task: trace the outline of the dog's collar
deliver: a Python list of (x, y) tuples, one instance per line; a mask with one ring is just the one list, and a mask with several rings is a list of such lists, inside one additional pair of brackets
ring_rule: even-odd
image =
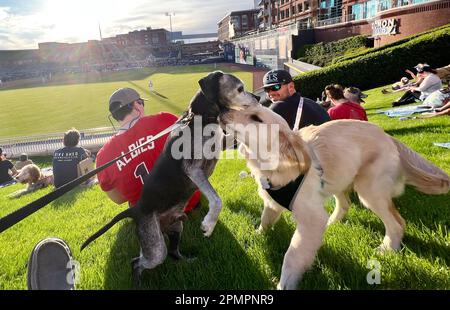
[(271, 183), (269, 179), (261, 180), (263, 187), (271, 197), (274, 200), (280, 205), (288, 210), (292, 211), (292, 204), (297, 193), (300, 189), (303, 183), (304, 177), (305, 179), (305, 174), (300, 174), (296, 179), (283, 186), (274, 187)]
[(187, 112), (187, 117), (186, 115), (187, 120), (185, 123), (185, 125), (189, 125), (194, 118), (196, 116), (200, 116), (202, 117), (202, 121), (207, 124), (212, 123), (218, 123), (218, 119), (219, 115), (213, 116), (214, 115), (209, 115), (195, 114), (190, 108)]
[[(271, 197), (276, 202), (283, 207), (291, 211), (292, 211), (292, 205), (297, 194), (300, 190), (306, 175), (308, 174), (312, 167), (311, 166), (305, 174), (301, 174), (294, 180), (283, 186), (275, 187), (270, 181), (267, 177), (260, 180), (262, 186), (267, 192)], [(321, 185), (321, 189), (323, 189), (325, 182), (322, 177), (324, 172), (322, 167), (313, 149), (308, 146), (309, 152), (311, 156), (314, 167), (317, 170)]]

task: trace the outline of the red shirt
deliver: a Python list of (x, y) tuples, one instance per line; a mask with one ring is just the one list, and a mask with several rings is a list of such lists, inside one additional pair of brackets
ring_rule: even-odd
[(178, 118), (174, 115), (166, 112), (162, 112), (158, 114), (142, 117), (133, 127), (122, 134), (113, 136), (100, 150), (97, 155), (97, 167), (98, 167), (123, 154), (135, 149), (137, 150), (131, 153), (104, 170), (98, 173), (98, 177), (99, 183), (103, 191), (110, 191), (116, 188), (133, 206), (139, 199), (143, 184), (143, 177), (151, 171), (157, 159), (163, 148), (168, 135), (162, 137), (141, 148), (136, 148), (158, 133), (175, 123)]
[(358, 104), (349, 101), (349, 102), (342, 103), (328, 110), (329, 115), (332, 120), (345, 119), (353, 119), (357, 120), (368, 121), (366, 113), (363, 107), (362, 107)]

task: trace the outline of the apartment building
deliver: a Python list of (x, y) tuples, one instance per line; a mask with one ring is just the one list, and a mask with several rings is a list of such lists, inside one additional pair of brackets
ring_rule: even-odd
[(218, 40), (221, 42), (227, 42), (236, 37), (239, 37), (257, 29), (257, 15), (260, 11), (257, 9), (251, 9), (253, 10), (234, 11), (229, 13), (218, 22)]

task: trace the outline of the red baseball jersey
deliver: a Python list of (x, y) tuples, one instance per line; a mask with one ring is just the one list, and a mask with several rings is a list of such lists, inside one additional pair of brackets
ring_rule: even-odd
[(353, 119), (357, 120), (368, 121), (365, 109), (358, 104), (351, 102), (347, 102), (340, 104), (328, 110), (329, 115), (332, 120), (345, 119)]
[(121, 155), (133, 150), (133, 152), (119, 160), (114, 164), (102, 171), (98, 173), (98, 180), (103, 191), (109, 191), (115, 188), (133, 205), (138, 202), (143, 185), (143, 177), (151, 171), (157, 159), (163, 148), (168, 135), (162, 137), (142, 147), (138, 147), (163, 130), (174, 124), (178, 118), (174, 115), (166, 112), (162, 112), (158, 114), (142, 117), (132, 128), (122, 134), (113, 136), (101, 149), (97, 155), (97, 166), (100, 166)]

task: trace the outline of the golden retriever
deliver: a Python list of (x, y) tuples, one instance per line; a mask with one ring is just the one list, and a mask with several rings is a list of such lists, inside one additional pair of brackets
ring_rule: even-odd
[(21, 196), (35, 191), (53, 184), (53, 173), (43, 173), (37, 165), (33, 164), (30, 164), (23, 167), (20, 171), (15, 177), (17, 181), (23, 184), (27, 184), (27, 189), (16, 191), (9, 196), (16, 198)]
[[(322, 239), (326, 226), (343, 218), (349, 207), (347, 192), (353, 188), (357, 193), (361, 202), (381, 219), (385, 227), (385, 236), (379, 248), (382, 251), (399, 250), (405, 227), (405, 222), (393, 204), (392, 198), (402, 194), (405, 184), (410, 184), (420, 191), (429, 194), (444, 194), (450, 190), (450, 178), (446, 173), (386, 133), (376, 125), (367, 122), (352, 120), (331, 121), (320, 126), (310, 126), (295, 132), (291, 130), (283, 118), (265, 107), (257, 106), (241, 111), (230, 110), (221, 115), (221, 123), (228, 133), (234, 134), (241, 143), (240, 152), (246, 157), (248, 165), (259, 186), (259, 193), (265, 203), (259, 230), (264, 231), (273, 225), (278, 219), (283, 209), (268, 193), (265, 188), (273, 191), (290, 184), (304, 174), (303, 179), (293, 196), (289, 206), (297, 225), (289, 247), (285, 255), (278, 289), (296, 289), (299, 281), (306, 270), (313, 264), (316, 253), (322, 243)], [(332, 195), (336, 197), (336, 208), (330, 217), (323, 207), (324, 201)], [(266, 156), (262, 156), (261, 143), (267, 143)], [(263, 126), (277, 126), (278, 131), (267, 130)]]

